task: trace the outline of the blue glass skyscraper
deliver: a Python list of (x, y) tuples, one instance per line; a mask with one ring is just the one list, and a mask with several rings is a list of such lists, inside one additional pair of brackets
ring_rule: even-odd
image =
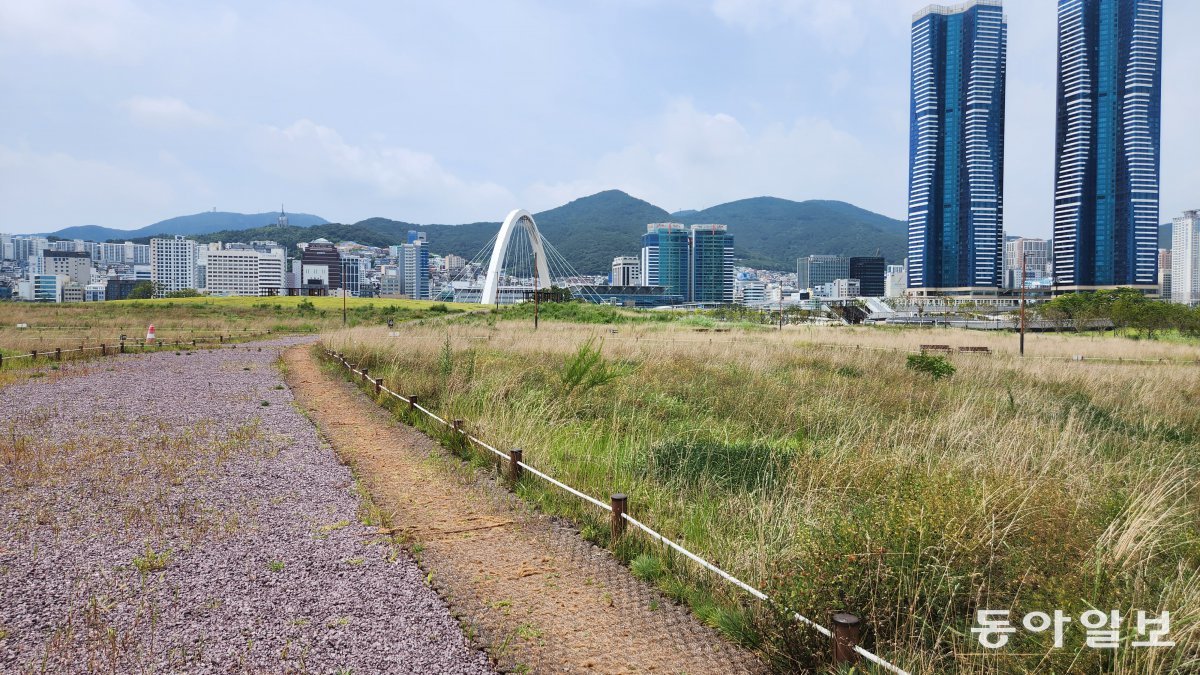
[(914, 15), (912, 25), (912, 78), (911, 82), (908, 241), (908, 288), (916, 295), (966, 294), (995, 291), (1001, 284), (1003, 241), (1003, 166), (1007, 25), (1000, 0), (974, 0), (951, 7), (932, 5)]
[(1157, 287), (1157, 251), (1159, 214), (1162, 0), (1058, 0), (1058, 85), (1054, 229), (1054, 283), (1059, 292), (1121, 286), (1139, 287), (1150, 292)]

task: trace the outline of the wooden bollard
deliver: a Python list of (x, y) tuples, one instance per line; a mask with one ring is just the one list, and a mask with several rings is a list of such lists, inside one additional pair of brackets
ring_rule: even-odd
[(458, 434), (464, 434), (464, 420), (460, 419), (453, 419), (452, 422), (452, 430)]
[(409, 411), (415, 411), (417, 403), (418, 396), (414, 394), (410, 394), (407, 398), (409, 399)]
[(219, 343), (222, 343), (223, 345), (223, 335), (219, 335)]
[(626, 522), (623, 516), (627, 511), (627, 495), (620, 493), (611, 494), (611, 542), (616, 542), (624, 535), (626, 527)]
[(38, 354), (37, 350), (32, 350), (31, 353), (31, 362), (36, 360), (38, 356)]
[(363, 380), (366, 381), (370, 381), (369, 372), (368, 368), (367, 367), (363, 367), (361, 371)]
[(374, 382), (375, 382), (375, 392), (376, 396), (381, 394), (383, 382), (383, 378), (376, 378)]
[(519, 448), (514, 448), (510, 450), (509, 473), (509, 478), (514, 483), (520, 480), (523, 473), (523, 469), (520, 465), (523, 461), (523, 451)]
[(3, 366), (3, 355), (4, 354), (0, 353), (0, 368), (4, 367)]
[(122, 339), (119, 346), (120, 353), (125, 353), (125, 343)]
[(100, 344), (101, 354), (102, 356), (106, 356), (106, 345), (103, 343)]
[(859, 662), (860, 656), (854, 649), (859, 643), (861, 632), (861, 619), (856, 615), (845, 612), (833, 613), (832, 619), (833, 631), (833, 663), (835, 667), (847, 664), (854, 664)]
[(55, 349), (55, 357), (56, 361), (60, 361), (61, 363), (62, 357), (62, 353), (61, 348), (57, 347)]

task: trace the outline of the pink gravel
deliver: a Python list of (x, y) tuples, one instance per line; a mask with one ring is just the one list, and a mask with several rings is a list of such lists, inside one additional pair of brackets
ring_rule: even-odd
[[(414, 561), (360, 520), (352, 475), (295, 406), (275, 364), (279, 349), (305, 339), (286, 339), (212, 351), (125, 356), (94, 363), (88, 373), (52, 381), (42, 378), (0, 389), (0, 450), (9, 445), (0, 464), (0, 672), (138, 672), (493, 673), (486, 655), (471, 646)], [(155, 561), (154, 554), (168, 552), (160, 569), (135, 562)]]

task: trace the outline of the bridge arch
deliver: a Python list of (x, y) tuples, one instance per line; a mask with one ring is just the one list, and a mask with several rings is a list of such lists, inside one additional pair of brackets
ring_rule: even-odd
[(534, 254), (539, 288), (546, 289), (551, 286), (549, 268), (541, 237), (533, 217), (527, 210), (515, 209), (509, 213), (501, 227), (494, 246), (485, 278), (480, 303), (498, 305), (499, 296), (500, 276), (505, 264), (505, 257), (508, 245), (517, 228), (521, 227), (529, 238)]

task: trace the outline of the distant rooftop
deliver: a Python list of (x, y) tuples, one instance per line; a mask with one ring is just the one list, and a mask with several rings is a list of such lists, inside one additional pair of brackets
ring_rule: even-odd
[(914, 22), (923, 18), (931, 14), (946, 15), (957, 14), (968, 10), (976, 6), (981, 6), (1002, 7), (1002, 0), (969, 0), (969, 1), (953, 5), (946, 6), (933, 4), (926, 7), (913, 15)]

